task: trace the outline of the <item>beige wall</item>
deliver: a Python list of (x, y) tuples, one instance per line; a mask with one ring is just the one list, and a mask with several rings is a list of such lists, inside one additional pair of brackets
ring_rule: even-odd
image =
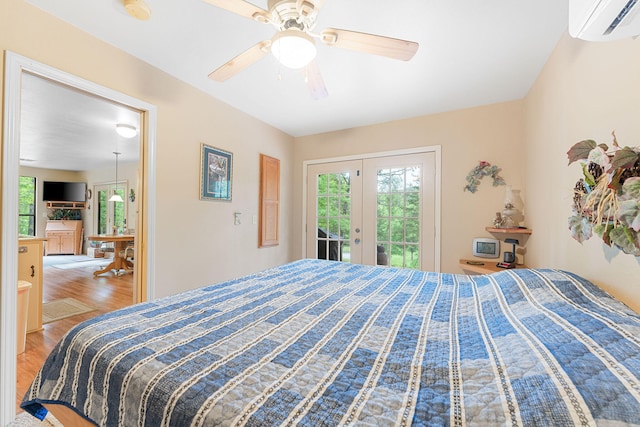
[(295, 182), (293, 190), (296, 195), (292, 219), (294, 238), (292, 243), (295, 254), (302, 255), (302, 164), (304, 160), (320, 159), (435, 145), (440, 145), (442, 150), (442, 172), (441, 271), (461, 273), (458, 263), (459, 258), (471, 256), (471, 245), (473, 237), (491, 237), (484, 229), (491, 224), (496, 211), (502, 210), (505, 191), (505, 187), (493, 187), (490, 178), (484, 179), (474, 194), (463, 191), (468, 173), (482, 159), (503, 168), (501, 174), (514, 189), (522, 189), (524, 163), (522, 154), (524, 146), (522, 103), (517, 101), (393, 122), (300, 138), (295, 139), (294, 172)]
[(566, 152), (574, 143), (584, 139), (591, 139), (611, 145), (611, 131), (615, 130), (620, 145), (640, 146), (640, 40), (628, 40), (601, 43), (580, 41), (565, 36), (559, 43), (526, 99), (525, 106), (526, 146), (526, 172), (525, 183), (527, 190), (528, 208), (534, 233), (530, 240), (528, 261), (534, 266), (560, 268), (575, 272), (596, 283), (640, 312), (640, 259), (608, 247), (595, 237), (581, 245), (570, 237), (566, 220), (571, 214), (572, 188), (581, 175), (580, 165), (567, 166)]
[[(157, 297), (234, 277), (289, 261), (291, 256), (289, 227), (284, 226), (290, 214), (291, 196), (293, 138), (215, 99), (129, 55), (21, 1), (0, 0), (0, 50), (8, 50), (155, 105), (158, 114), (156, 169), (157, 231), (155, 269)], [(259, 156), (260, 152), (281, 159), (281, 224), (280, 246), (257, 249), (257, 225), (252, 224), (252, 216), (258, 214)], [(199, 201), (199, 167), (201, 142), (230, 151), (234, 154), (233, 202)], [(242, 225), (233, 226), (234, 212), (242, 212)]]

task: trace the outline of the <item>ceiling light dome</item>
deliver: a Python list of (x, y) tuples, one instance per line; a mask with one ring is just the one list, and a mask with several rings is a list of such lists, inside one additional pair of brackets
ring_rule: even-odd
[(272, 54), (279, 60), (281, 64), (288, 68), (297, 69), (304, 67), (310, 63), (316, 56), (316, 52), (315, 42), (313, 38), (307, 34), (297, 29), (292, 29), (287, 30), (276, 33), (272, 40), (271, 49)]
[(134, 126), (126, 124), (117, 124), (116, 126), (116, 130), (119, 135), (125, 138), (132, 138), (136, 136), (137, 134), (137, 128)]

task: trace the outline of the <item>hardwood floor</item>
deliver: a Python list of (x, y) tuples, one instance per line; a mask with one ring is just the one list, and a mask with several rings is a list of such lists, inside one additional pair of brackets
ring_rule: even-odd
[(62, 298), (71, 297), (97, 309), (91, 312), (74, 316), (44, 325), (44, 330), (27, 334), (25, 353), (17, 356), (17, 411), (20, 412), (19, 404), (43, 362), (62, 336), (74, 325), (103, 313), (109, 312), (132, 304), (133, 298), (133, 275), (129, 274), (117, 277), (109, 273), (94, 278), (93, 273), (97, 266), (92, 266), (70, 269), (60, 269), (53, 266), (44, 267), (43, 276), (43, 301), (47, 302)]

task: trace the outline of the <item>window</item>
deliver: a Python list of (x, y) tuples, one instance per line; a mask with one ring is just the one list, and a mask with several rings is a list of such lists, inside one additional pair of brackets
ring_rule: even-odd
[(35, 208), (36, 186), (36, 178), (27, 176), (19, 176), (19, 234), (24, 235), (35, 236), (36, 231), (35, 226)]
[(421, 166), (403, 167), (377, 170), (377, 243), (378, 252), (389, 254), (387, 258), (382, 257), (378, 264), (388, 265), (395, 267), (419, 269), (420, 235), (420, 224)]

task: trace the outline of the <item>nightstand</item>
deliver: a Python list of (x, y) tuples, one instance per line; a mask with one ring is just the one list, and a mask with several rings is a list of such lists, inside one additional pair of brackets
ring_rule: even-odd
[[(502, 268), (497, 267), (496, 264), (500, 261), (499, 259), (491, 260), (479, 260), (459, 259), (459, 265), (465, 274), (488, 274), (492, 273), (507, 270)], [(518, 268), (528, 268), (525, 264), (520, 264), (515, 266)], [(481, 262), (484, 264), (480, 265), (468, 264), (468, 262)]]

